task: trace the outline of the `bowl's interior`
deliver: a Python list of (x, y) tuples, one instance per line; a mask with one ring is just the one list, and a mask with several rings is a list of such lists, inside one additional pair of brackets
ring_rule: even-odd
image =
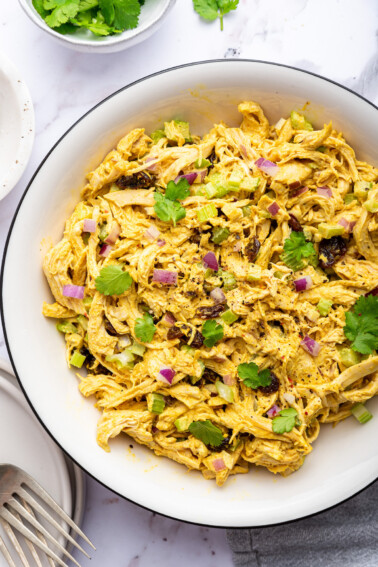
[[(85, 173), (97, 164), (125, 132), (134, 127), (144, 126), (148, 132), (160, 126), (163, 120), (178, 118), (190, 120), (192, 132), (203, 133), (215, 122), (222, 120), (231, 125), (240, 123), (235, 105), (242, 100), (252, 99), (261, 103), (269, 119), (273, 122), (306, 104), (306, 115), (319, 127), (331, 119), (356, 149), (359, 157), (378, 163), (378, 147), (377, 110), (366, 101), (330, 82), (290, 68), (256, 62), (226, 61), (186, 66), (153, 76), (118, 93), (98, 106), (73, 127), (46, 158), (26, 193), (10, 235), (3, 273), (3, 305), (6, 336), (16, 371), (30, 402), (45, 426), (72, 458), (105, 485), (136, 502), (170, 516), (199, 523), (224, 526), (256, 526), (295, 519), (326, 508), (350, 496), (374, 480), (378, 470), (378, 448), (372, 441), (378, 434), (378, 421), (374, 419), (362, 427), (352, 418), (335, 427), (323, 426), (320, 436), (301, 470), (285, 479), (255, 468), (248, 474), (234, 477), (221, 489), (195, 472), (187, 473), (183, 466), (157, 456), (123, 436), (111, 442), (111, 454), (106, 454), (96, 444), (96, 425), (99, 415), (92, 400), (85, 399), (78, 393), (76, 376), (66, 367), (62, 337), (56, 332), (54, 322), (41, 316), (41, 302), (52, 300), (41, 270), (42, 253), (50, 243), (61, 239), (64, 222), (78, 200)], [(378, 399), (368, 403), (370, 410), (378, 409)]]

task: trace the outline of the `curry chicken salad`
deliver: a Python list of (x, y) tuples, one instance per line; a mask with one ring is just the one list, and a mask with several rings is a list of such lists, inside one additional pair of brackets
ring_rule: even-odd
[(43, 305), (43, 315), (58, 319), (57, 329), (64, 334), (68, 366), (88, 370), (77, 373), (81, 394), (94, 397), (101, 414), (97, 430), (98, 445), (109, 452), (108, 440), (123, 432), (154, 451), (223, 484), (230, 474), (247, 473), (250, 462), (286, 476), (300, 467), (318, 435), (321, 423), (336, 423), (353, 414), (361, 424), (373, 417), (364, 404), (378, 392), (378, 169), (357, 159), (353, 150), (330, 123), (318, 130), (298, 111), (271, 126), (257, 102), (241, 102), (238, 108), (243, 119), (237, 128), (218, 123), (202, 138), (191, 133), (189, 124), (178, 120), (166, 122), (163, 128), (147, 135), (142, 127), (130, 131), (89, 176), (80, 201), (66, 224), (62, 240), (45, 255), (43, 268), (56, 303)]

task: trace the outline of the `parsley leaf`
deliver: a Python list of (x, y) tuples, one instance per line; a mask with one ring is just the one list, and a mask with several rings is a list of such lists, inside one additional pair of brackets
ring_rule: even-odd
[(296, 425), (300, 425), (300, 422), (298, 418), (298, 413), (296, 409), (292, 408), (288, 408), (280, 411), (278, 416), (274, 417), (272, 421), (272, 428), (274, 433), (278, 434), (282, 434), (286, 432), (290, 432), (294, 427)]
[(173, 180), (168, 182), (167, 187), (165, 194), (166, 198), (172, 201), (179, 200), (183, 200), (190, 195), (190, 191), (189, 187), (190, 187), (188, 180), (185, 178), (180, 178), (176, 184)]
[(104, 295), (119, 295), (128, 290), (131, 286), (133, 281), (130, 275), (127, 271), (123, 271), (121, 267), (116, 265), (110, 265), (101, 269), (100, 274), (95, 281), (95, 286), (98, 291)]
[(150, 343), (155, 333), (156, 327), (153, 322), (153, 317), (148, 313), (144, 313), (143, 318), (137, 318), (135, 322), (134, 329), (135, 334), (137, 338), (141, 341), (146, 343)]
[(137, 28), (141, 8), (140, 3), (136, 0), (99, 0), (99, 4), (107, 24), (117, 29), (122, 30)]
[(268, 386), (272, 383), (272, 378), (271, 373), (269, 369), (265, 369), (259, 372), (258, 367), (254, 362), (238, 364), (238, 376), (242, 379), (244, 384), (252, 389), (256, 389), (262, 386)]
[(195, 437), (201, 441), (206, 445), (210, 445), (214, 447), (221, 445), (224, 439), (222, 431), (217, 427), (209, 420), (203, 421), (195, 421), (190, 424), (189, 428), (189, 432)]
[(186, 210), (178, 201), (186, 198), (190, 193), (188, 181), (184, 178), (182, 178), (176, 183), (173, 180), (168, 183), (165, 195), (158, 193), (154, 193), (155, 204), (154, 207), (155, 212), (159, 219), (168, 222), (172, 220), (175, 227), (177, 222), (186, 216)]
[(215, 345), (216, 341), (217, 342), (223, 338), (224, 334), (223, 325), (219, 324), (214, 320), (207, 320), (202, 327), (202, 334), (205, 338), (204, 343), (206, 347), (211, 348)]
[(281, 256), (281, 260), (291, 269), (295, 271), (301, 270), (309, 264), (315, 267), (318, 265), (318, 259), (313, 244), (306, 241), (303, 232), (298, 232), (292, 231), (289, 237), (284, 241), (284, 251)]
[(346, 313), (345, 317), (346, 321), (344, 328), (345, 335), (352, 343), (351, 345), (352, 349), (363, 354), (371, 354), (374, 350), (378, 349), (378, 296), (368, 295), (370, 296), (361, 296), (355, 304), (352, 310)]
[(236, 10), (239, 4), (239, 0), (193, 0), (194, 9), (200, 16), (206, 20), (211, 21), (215, 21), (219, 16), (220, 22), (220, 27), (223, 31), (223, 16), (228, 13), (232, 10)]
[(43, 5), (46, 10), (52, 10), (51, 14), (47, 15), (44, 19), (49, 27), (54, 28), (58, 27), (63, 24), (67, 23), (69, 19), (75, 17), (78, 12), (79, 6), (79, 0), (45, 0)]

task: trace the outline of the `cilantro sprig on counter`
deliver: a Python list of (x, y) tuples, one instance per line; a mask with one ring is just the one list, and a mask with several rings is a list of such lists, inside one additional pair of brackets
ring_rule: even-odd
[(104, 295), (120, 295), (126, 291), (131, 287), (133, 281), (128, 271), (123, 271), (122, 266), (110, 265), (101, 269), (100, 274), (95, 281), (95, 286), (98, 291)]
[(98, 36), (103, 36), (116, 34), (126, 30), (136, 28), (139, 22), (139, 17), (144, 0), (32, 0), (33, 6), (38, 13), (45, 21), (48, 26), (63, 34), (75, 32), (78, 28), (86, 28), (94, 34)]
[(181, 178), (176, 184), (173, 180), (168, 182), (165, 194), (155, 192), (154, 197), (155, 201), (154, 210), (159, 219), (165, 222), (172, 221), (175, 227), (177, 222), (186, 217), (186, 211), (179, 201), (184, 199), (190, 195), (189, 183), (186, 178)]
[(318, 265), (318, 258), (314, 247), (311, 242), (307, 242), (303, 233), (301, 232), (292, 231), (289, 237), (285, 240), (281, 259), (288, 267), (294, 271), (297, 271), (302, 269), (308, 265), (315, 267)]
[(351, 347), (353, 350), (364, 354), (371, 354), (374, 350), (378, 349), (378, 296), (369, 295), (367, 296), (361, 296), (355, 304), (351, 311), (347, 312), (345, 315), (346, 324), (343, 329), (346, 337), (352, 342)]
[(224, 440), (222, 431), (209, 420), (203, 421), (195, 421), (190, 424), (189, 428), (189, 432), (195, 437), (201, 441), (206, 445), (210, 445), (214, 447), (221, 445)]
[(272, 381), (272, 377), (270, 369), (265, 369), (259, 372), (258, 365), (253, 362), (248, 363), (243, 363), (238, 365), (238, 374), (241, 379), (246, 386), (254, 389), (261, 387), (269, 386)]
[(219, 18), (220, 22), (220, 28), (223, 32), (223, 16), (230, 12), (238, 7), (239, 0), (193, 0), (194, 10), (204, 19), (209, 21), (213, 21)]

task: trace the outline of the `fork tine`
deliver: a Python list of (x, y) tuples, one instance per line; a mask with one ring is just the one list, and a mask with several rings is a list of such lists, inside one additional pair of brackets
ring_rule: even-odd
[[(43, 543), (36, 537), (34, 533), (27, 528), (22, 522), (17, 520), (6, 508), (2, 507), (0, 510), (0, 514), (3, 518), (23, 535), (36, 546), (40, 549), (62, 567), (69, 567), (66, 563), (60, 559), (58, 555), (51, 550), (47, 545)], [(74, 561), (78, 566), (79, 564), (75, 560)]]
[[(71, 554), (62, 546), (36, 518), (32, 515), (16, 500), (16, 499), (12, 498), (8, 500), (7, 505), (15, 510), (46, 538), (54, 544), (58, 548), (60, 552), (64, 554), (76, 564), (80, 567), (79, 563), (75, 560)], [(10, 510), (8, 511), (14, 516)]]
[(50, 522), (55, 528), (58, 531), (75, 546), (85, 555), (89, 558), (91, 557), (88, 554), (70, 535), (41, 505), (25, 490), (21, 487), (18, 491), (18, 495), (24, 500), (37, 512)]
[(24, 480), (24, 484), (30, 488), (52, 508), (66, 523), (88, 543), (94, 550), (96, 549), (93, 544), (76, 524), (44, 489), (29, 475), (25, 474), (27, 478), (27, 482)]
[(3, 527), (14, 547), (19, 556), (24, 567), (30, 567), (30, 565), (18, 540), (14, 532), (9, 524), (1, 518), (0, 519), (1, 523)]
[(0, 550), (8, 563), (9, 566), (12, 567), (17, 567), (12, 558), (3, 540), (0, 535)]
[[(27, 545), (33, 557), (35, 562), (37, 565), (37, 567), (43, 567), (37, 552), (33, 544), (27, 539), (25, 539)], [(46, 541), (42, 534), (41, 534), (37, 530), (36, 534), (39, 539), (44, 543), (46, 543)], [(50, 557), (46, 556), (48, 562), (50, 566), (51, 567), (56, 567), (54, 562), (53, 561)], [(23, 502), (24, 505), (27, 510), (33, 515), (34, 515), (33, 511), (29, 506), (27, 502)]]

